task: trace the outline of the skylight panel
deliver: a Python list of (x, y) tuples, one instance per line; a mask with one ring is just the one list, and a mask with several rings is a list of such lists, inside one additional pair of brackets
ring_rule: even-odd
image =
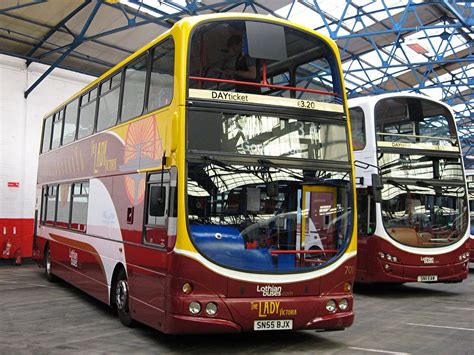
[[(408, 57), (411, 62), (419, 61), (425, 61), (426, 57), (431, 58), (435, 57), (437, 55), (442, 55), (446, 57), (458, 52), (469, 47), (469, 45), (464, 37), (456, 33), (452, 34), (453, 29), (437, 28), (432, 28), (417, 32), (405, 38), (405, 42), (402, 44)], [(440, 22), (434, 25), (443, 25), (444, 23)], [(424, 49), (423, 54), (419, 49)]]
[(432, 98), (439, 100), (441, 100), (443, 96), (443, 92), (442, 88), (437, 87), (434, 87), (430, 88), (422, 89), (421, 92), (426, 95)]
[(346, 82), (349, 81), (353, 84), (357, 86), (361, 86), (367, 83), (367, 81), (364, 81), (360, 79), (356, 76), (352, 74), (348, 73), (347, 73), (344, 78)]
[(325, 25), (320, 15), (306, 6), (296, 1), (292, 9), (292, 4), (287, 5), (275, 11), (276, 14), (286, 18), (289, 14), (288, 20), (314, 29)]
[[(346, 7), (347, 2), (344, 0), (318, 0), (318, 4), (321, 10), (335, 18), (340, 19), (343, 17), (344, 11)], [(355, 11), (354, 7), (349, 5), (346, 14), (343, 18), (355, 15)]]
[(466, 82), (466, 86), (468, 83), (469, 79), (474, 77), (474, 65), (468, 65), (468, 66), (456, 69), (456, 70), (451, 71), (451, 73), (446, 73), (438, 77), (435, 81), (438, 82), (445, 82), (454, 80), (458, 85), (461, 82)]

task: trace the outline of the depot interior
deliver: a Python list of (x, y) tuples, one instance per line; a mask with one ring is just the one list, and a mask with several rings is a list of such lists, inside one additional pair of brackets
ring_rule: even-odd
[[(458, 205), (456, 187), (442, 189), (421, 181), (410, 195), (403, 192), (410, 188), (394, 180), (408, 177), (410, 168), (430, 167), (433, 175), (424, 178), (457, 177), (461, 174), (474, 177), (473, 27), (472, 4), (468, 2), (384, 1), (353, 0), (345, 1), (279, 0), (229, 1), (195, 0), (191, 1), (111, 0), (5, 0), (0, 5), (0, 258), (18, 263), (31, 258), (35, 215), (38, 206), (36, 186), (43, 117), (95, 79), (170, 28), (183, 17), (215, 13), (254, 13), (282, 18), (315, 30), (335, 41), (341, 59), (347, 99), (390, 93), (416, 93), (446, 103), (454, 113), (456, 126), (442, 120), (450, 113), (427, 102), (422, 104), (398, 99), (376, 106), (376, 114), (384, 118), (376, 122), (385, 142), (395, 142), (394, 133), (423, 136), (429, 128), (449, 137), (459, 135), (464, 171), (461, 162), (440, 156), (434, 160), (386, 152), (379, 160), (387, 177), (382, 194), (386, 195), (387, 231), (391, 228), (393, 238), (408, 246), (425, 246), (430, 243), (452, 244), (461, 237), (462, 227), (445, 217), (435, 221), (418, 220), (418, 224), (457, 225), (457, 235), (450, 231), (449, 241), (443, 240), (446, 230), (434, 235), (409, 235), (395, 219), (399, 215), (428, 205), (433, 209), (442, 204), (452, 209), (468, 209)], [(244, 207), (255, 215), (280, 215), (255, 227), (243, 228), (237, 234), (245, 235), (245, 249), (254, 249), (266, 242), (257, 236), (259, 230), (275, 228), (285, 229), (271, 242), (298, 249), (297, 216), (298, 207), (295, 201), (305, 194), (303, 178), (319, 179), (329, 174), (316, 169), (301, 171), (297, 167), (280, 170), (263, 161), (264, 170), (246, 171), (237, 165), (230, 166), (211, 157), (206, 161), (194, 161), (189, 164), (189, 219), (193, 233), (197, 235), (208, 233), (201, 225), (211, 225), (216, 221), (230, 220)], [(194, 37), (190, 55), (190, 89), (226, 90), (225, 83), (199, 81), (202, 76), (222, 79), (223, 71), (212, 72), (212, 63), (221, 62), (228, 52), (228, 38), (221, 34), (227, 31), (238, 33), (239, 25), (230, 23), (205, 25)], [(216, 112), (226, 125), (212, 128), (212, 115), (195, 112), (192, 130), (191, 149), (216, 151), (231, 149), (213, 140), (209, 133), (227, 134), (228, 142), (236, 141), (235, 126), (246, 127), (253, 117), (241, 115), (238, 122), (229, 112)], [(307, 74), (303, 65), (294, 71), (278, 58), (282, 48), (271, 48), (274, 58), (264, 62), (269, 84), (288, 85), (317, 90), (323, 87), (316, 78), (301, 79)], [(305, 46), (292, 47), (292, 34), (287, 35), (285, 49), (296, 62), (300, 53), (301, 61), (331, 77), (331, 57), (326, 44), (309, 38)], [(254, 270), (267, 271), (275, 267), (271, 257), (264, 257), (255, 250), (240, 259), (222, 260), (210, 250), (210, 258), (237, 268), (243, 261), (261, 265)], [(347, 229), (348, 201), (343, 198), (338, 202), (340, 218), (332, 226), (339, 231), (322, 249), (337, 250), (346, 242), (340, 231)], [(303, 159), (322, 154), (328, 159), (345, 162), (348, 152), (335, 141), (336, 149), (316, 149)], [(330, 171), (333, 187), (341, 197), (347, 194), (347, 174)], [(336, 96), (305, 92), (300, 98), (338, 104)], [(375, 224), (374, 217), (359, 221), (358, 233), (370, 234)], [(328, 124), (327, 127), (302, 127), (307, 132), (338, 130)], [(274, 113), (275, 124), (291, 126), (291, 121)], [(151, 104), (157, 107), (169, 100), (168, 91)], [(355, 127), (363, 124), (356, 109), (350, 114)], [(371, 203), (362, 192), (359, 208), (366, 208)], [(329, 260), (333, 255), (325, 254), (312, 259), (312, 263)], [(354, 148), (364, 148), (361, 138), (355, 135), (353, 139)], [(280, 97), (295, 98), (296, 92), (281, 90)], [(293, 261), (287, 258), (280, 270), (286, 270)], [(271, 94), (266, 87), (251, 94)], [(273, 173), (273, 183), (259, 176)], [(326, 90), (337, 92), (343, 89), (335, 84)], [(400, 122), (400, 117), (412, 117), (406, 122)], [(245, 221), (230, 221), (231, 226)], [(111, 78), (110, 91), (116, 85)], [(224, 195), (223, 184), (230, 191)], [(432, 123), (427, 117), (438, 117)], [(167, 85), (169, 78), (158, 84)], [(169, 75), (172, 68), (164, 68)]]

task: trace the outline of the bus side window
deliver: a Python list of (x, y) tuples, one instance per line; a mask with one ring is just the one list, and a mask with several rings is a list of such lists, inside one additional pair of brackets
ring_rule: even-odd
[(57, 185), (50, 185), (47, 190), (46, 215), (45, 224), (50, 225), (54, 225), (56, 214), (57, 191), (58, 190)]
[(43, 121), (43, 136), (42, 147), (41, 152), (44, 153), (50, 150), (51, 143), (52, 129), (52, 121), (53, 117), (51, 116), (49, 117)]
[(123, 95), (121, 117), (121, 122), (124, 122), (139, 116), (143, 113), (145, 93), (147, 70), (147, 55), (143, 55), (128, 65), (125, 70)]
[(87, 219), (88, 200), (89, 190), (89, 182), (79, 182), (73, 184), (72, 193), (71, 219), (70, 228), (77, 231), (84, 232), (86, 231)]
[(80, 109), (78, 131), (78, 139), (91, 135), (93, 132), (95, 119), (96, 109), (97, 87), (85, 94), (81, 98)]
[(53, 126), (52, 141), (51, 148), (54, 149), (59, 147), (61, 143), (61, 139), (63, 127), (64, 117), (64, 109), (61, 109), (60, 111), (54, 114), (53, 119)]
[(97, 133), (103, 130), (114, 126), (117, 122), (118, 112), (120, 95), (121, 77), (122, 73), (121, 70), (112, 77), (108, 79), (100, 85), (100, 94), (98, 115), (97, 122)]
[(67, 228), (69, 227), (70, 213), (71, 191), (71, 184), (59, 184), (58, 196), (57, 213), (56, 224), (58, 227)]
[(159, 246), (163, 248), (167, 246), (168, 240), (168, 225), (170, 221), (170, 216), (173, 217), (175, 213), (175, 204), (171, 202), (175, 199), (169, 197), (175, 195), (175, 189), (170, 187), (170, 176), (169, 172), (165, 172), (163, 175), (160, 173), (156, 173), (149, 176), (147, 188), (145, 216), (144, 239), (145, 243)]
[(46, 220), (47, 203), (48, 193), (48, 186), (46, 185), (42, 187), (41, 206), (40, 224), (43, 225), (45, 224)]
[(174, 82), (174, 57), (175, 48), (173, 39), (171, 37), (166, 40), (155, 47), (153, 51), (152, 63), (149, 84), (148, 107), (148, 111), (152, 111), (170, 104), (173, 98)]
[(76, 134), (76, 130), (78, 111), (78, 103), (79, 99), (75, 99), (66, 106), (65, 111), (64, 127), (63, 132), (62, 144), (64, 145), (73, 142), (75, 139)]

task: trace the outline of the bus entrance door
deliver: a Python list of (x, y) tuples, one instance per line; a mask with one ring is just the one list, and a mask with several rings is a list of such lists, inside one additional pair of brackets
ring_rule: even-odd
[(312, 251), (303, 256), (306, 262), (315, 261), (324, 259), (327, 257), (326, 253), (336, 248), (334, 235), (337, 229), (335, 222), (337, 219), (337, 211), (336, 207), (337, 199), (337, 188), (325, 186), (303, 186), (302, 205), (303, 206), (302, 231), (301, 245), (303, 250)]
[(143, 243), (149, 248), (140, 248), (139, 253), (133, 256), (136, 258), (132, 261), (128, 258), (127, 262), (136, 265), (131, 280), (131, 286), (132, 303), (134, 315), (144, 323), (151, 326), (156, 327), (164, 322), (165, 308), (165, 298), (166, 262), (167, 254), (169, 214), (170, 182), (170, 177), (169, 173), (163, 173), (159, 172), (148, 176), (146, 191), (145, 206), (145, 223), (143, 233)]

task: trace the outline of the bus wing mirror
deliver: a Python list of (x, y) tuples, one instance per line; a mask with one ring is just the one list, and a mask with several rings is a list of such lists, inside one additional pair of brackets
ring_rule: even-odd
[(381, 192), (383, 188), (383, 184), (380, 175), (376, 174), (372, 174), (372, 193), (374, 200), (374, 202), (378, 203), (382, 202), (382, 196)]

